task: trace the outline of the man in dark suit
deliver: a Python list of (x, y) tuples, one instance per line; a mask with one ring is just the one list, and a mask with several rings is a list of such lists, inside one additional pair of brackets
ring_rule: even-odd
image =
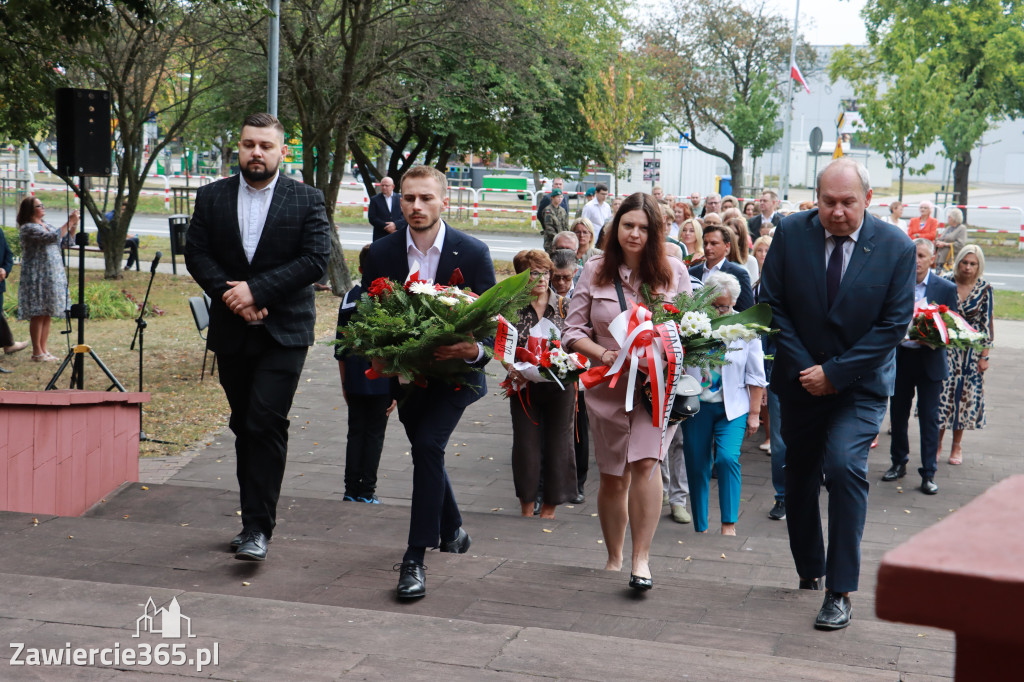
[[(939, 491), (934, 479), (937, 468), (937, 455), (939, 432), (939, 400), (942, 384), (948, 373), (945, 348), (932, 348), (919, 342), (906, 340), (896, 350), (896, 371), (894, 392), (890, 402), (892, 433), (890, 453), (892, 464), (882, 477), (882, 481), (894, 481), (904, 476), (909, 458), (909, 420), (913, 398), (916, 390), (920, 432), (922, 492), (933, 496)], [(935, 257), (933, 241), (918, 237), (914, 240), (917, 260), (915, 295), (915, 305), (933, 304), (946, 306), (955, 311), (959, 304), (956, 284), (930, 273)]]
[[(465, 553), (470, 545), (470, 537), (462, 527), (462, 521), (444, 465), (445, 447), (465, 408), (486, 394), (486, 383), (482, 369), (488, 359), (480, 343), (466, 342), (438, 347), (433, 356), (438, 360), (462, 359), (481, 370), (462, 387), (433, 379), (424, 386), (391, 384), (398, 403), (399, 417), (410, 441), (414, 468), (410, 528), (407, 550), (401, 563), (397, 595), (402, 599), (418, 598), (425, 595), (425, 550), (439, 546), (443, 552)], [(455, 281), (479, 294), (496, 284), (493, 263), (486, 244), (446, 225), (440, 216), (448, 204), (445, 174), (431, 167), (417, 166), (408, 171), (402, 178), (402, 207), (409, 226), (371, 244), (361, 284), (366, 291), (375, 279), (385, 277), (402, 283), (414, 269), (419, 271), (419, 278), (445, 284)], [(382, 373), (387, 369), (378, 361), (373, 361), (374, 368)]]
[(781, 224), (782, 216), (777, 212), (778, 202), (778, 195), (774, 192), (770, 190), (765, 190), (759, 200), (760, 213), (749, 221), (749, 233), (754, 240), (761, 236), (761, 227), (769, 224), (776, 229)]
[[(764, 266), (759, 298), (772, 307), (776, 346), (770, 389), (779, 395), (782, 435), (786, 445), (785, 500), (791, 549), (802, 589), (821, 589), (819, 579), (826, 576), (826, 595), (814, 625), (821, 630), (847, 627), (852, 610), (849, 593), (859, 588), (860, 548), (868, 499), (867, 464), (870, 445), (882, 421), (895, 376), (895, 349), (905, 334), (913, 313), (914, 248), (902, 232), (866, 213), (872, 194), (867, 170), (850, 159), (839, 159), (829, 164), (818, 176), (819, 209), (788, 216), (777, 229)], [(829, 538), (826, 556), (818, 504), (823, 472), (828, 492)]]
[[(13, 266), (13, 254), (8, 245), (4, 233), (0, 229), (0, 344), (5, 354), (9, 354), (20, 351), (27, 347), (27, 341), (15, 342), (9, 326), (3, 313), (3, 300), (6, 287), (6, 280)], [(10, 373), (10, 371), (0, 366), (0, 373)]]
[(741, 291), (734, 308), (737, 312), (742, 311), (754, 305), (754, 299), (749, 276), (745, 268), (727, 260), (735, 235), (720, 224), (709, 224), (705, 225), (703, 237), (705, 258), (704, 262), (689, 268), (689, 274), (703, 282), (712, 271), (718, 270), (735, 276), (740, 283)]
[(208, 339), (220, 367), (220, 380), (231, 408), (230, 427), (235, 434), (236, 468), (241, 500), (242, 532), (229, 543), (237, 559), (263, 561), (276, 523), (276, 509), (285, 468), (289, 422), (287, 417), (309, 346), (314, 342), (315, 305), (312, 285), (325, 271), (330, 249), (329, 224), (321, 191), (277, 173), (285, 151), (283, 126), (271, 114), (252, 114), (244, 120), (239, 141), (239, 175), (199, 188), (187, 237), (185, 260), (190, 273), (212, 299)]
[(368, 210), (368, 219), (373, 228), (372, 240), (374, 241), (405, 227), (407, 223), (403, 215), (400, 203), (401, 196), (394, 193), (395, 183), (390, 177), (385, 176), (380, 183), (381, 191), (370, 199)]

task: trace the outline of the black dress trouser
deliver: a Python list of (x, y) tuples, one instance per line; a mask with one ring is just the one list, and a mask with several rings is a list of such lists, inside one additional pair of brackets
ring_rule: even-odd
[(276, 509), (285, 470), (289, 422), (287, 415), (291, 407), (308, 348), (283, 346), (273, 339), (263, 326), (248, 326), (241, 346), (234, 353), (216, 353), (220, 367), (219, 378), (231, 408), (230, 427), (235, 435), (236, 471), (239, 486), (243, 529), (260, 530), (270, 538), (276, 524)]

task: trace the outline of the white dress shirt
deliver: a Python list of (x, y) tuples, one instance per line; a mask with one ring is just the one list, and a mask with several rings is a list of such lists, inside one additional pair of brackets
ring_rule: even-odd
[(279, 176), (276, 172), (274, 177), (268, 185), (261, 189), (254, 189), (240, 174), (240, 187), (238, 195), (237, 208), (240, 235), (243, 247), (247, 260), (251, 263), (261, 237)]
[(599, 231), (612, 216), (611, 208), (607, 201), (602, 203), (595, 198), (586, 203), (582, 211), (581, 216), (589, 219), (595, 228)]
[(425, 253), (419, 250), (412, 238), (412, 229), (407, 230), (406, 235), (408, 266), (411, 274), (417, 263), (419, 264), (419, 279), (434, 282), (446, 233), (446, 223), (440, 219), (440, 226), (433, 243)]
[[(391, 216), (392, 210), (392, 204), (394, 197), (393, 191), (391, 195), (385, 195), (384, 198), (386, 202), (388, 210), (389, 217)], [(391, 220), (387, 222), (392, 222)]]
[[(861, 231), (863, 227), (863, 219), (860, 225), (848, 238), (843, 244), (843, 259), (842, 263), (841, 278), (844, 276), (856, 246)], [(825, 244), (825, 266), (827, 271), (829, 259), (835, 247), (834, 236), (825, 228), (826, 241)]]

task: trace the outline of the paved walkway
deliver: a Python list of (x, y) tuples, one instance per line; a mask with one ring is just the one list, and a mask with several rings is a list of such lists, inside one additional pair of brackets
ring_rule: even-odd
[[(1024, 470), (1018, 450), (1023, 417), (1016, 407), (1024, 374), (1024, 324), (999, 323), (987, 389), (989, 428), (966, 434), (964, 466), (939, 465), (937, 497), (921, 495), (912, 476), (898, 485), (878, 482), (888, 463), (886, 434), (870, 460), (872, 491), (863, 547), (864, 563), (852, 627), (837, 633), (817, 633), (811, 626), (822, 595), (796, 590), (785, 524), (766, 518), (773, 499), (768, 459), (749, 441), (742, 454), (743, 490), (737, 537), (694, 534), (692, 527), (662, 519), (652, 551), (655, 591), (638, 598), (625, 588), (627, 574), (602, 571), (605, 553), (595, 509), (596, 475), (587, 484), (585, 504), (561, 507), (554, 522), (520, 518), (511, 483), (509, 405), (493, 392), (468, 410), (448, 449), (447, 466), (474, 545), (467, 556), (428, 554), (428, 597), (410, 605), (395, 601), (393, 564), (400, 560), (407, 532), (411, 469), (408, 444), (396, 419), (389, 424), (376, 506), (341, 502), (346, 412), (329, 347), (320, 344), (310, 353), (292, 412), (289, 462), (270, 559), (259, 566), (232, 560), (224, 545), (238, 527), (232, 436), (224, 432), (180, 457), (143, 459), (143, 484), (128, 485), (83, 518), (40, 518), (0, 512), (0, 633), (29, 647), (133, 647), (165, 641), (154, 635), (133, 636), (147, 599), (164, 608), (175, 597), (198, 637), (185, 642), (190, 656), (217, 644), (220, 661), (200, 673), (219, 679), (423, 679), (488, 680), (492, 679), (919, 680), (949, 679), (955, 643), (948, 632), (878, 621), (873, 612), (877, 566), (883, 553), (961, 506), (1004, 477)], [(182, 667), (96, 665), (70, 669), (14, 667), (1, 660), (0, 679), (108, 679), (132, 672), (198, 676)], [(711, 528), (718, 527), (718, 512), (711, 509)]]

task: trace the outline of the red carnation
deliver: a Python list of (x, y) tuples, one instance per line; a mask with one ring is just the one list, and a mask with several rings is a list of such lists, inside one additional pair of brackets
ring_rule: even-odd
[(681, 312), (677, 307), (670, 303), (665, 303), (663, 307), (665, 311), (671, 314), (677, 314)]
[(385, 293), (390, 294), (394, 292), (390, 282), (387, 278), (382, 277), (374, 280), (369, 287), (368, 294), (373, 297), (382, 297)]
[(949, 309), (948, 306), (944, 305), (938, 305), (938, 310), (940, 314), (944, 314), (948, 313)]

